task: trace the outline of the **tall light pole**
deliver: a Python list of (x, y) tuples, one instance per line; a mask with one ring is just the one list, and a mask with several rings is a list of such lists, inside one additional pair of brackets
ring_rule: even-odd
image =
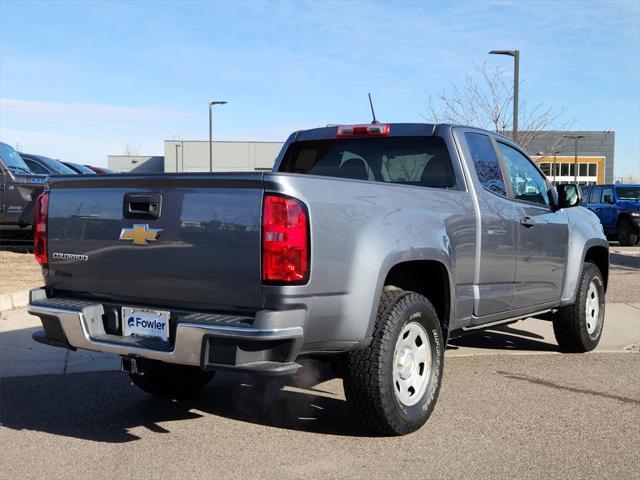
[(210, 101), (208, 105), (209, 109), (209, 162), (210, 172), (212, 172), (212, 107), (215, 105), (223, 105), (229, 103), (225, 101)]
[(519, 64), (520, 54), (519, 50), (493, 50), (488, 53), (499, 55), (505, 55), (514, 57), (514, 83), (513, 106), (513, 118), (512, 137), (515, 143), (517, 142), (518, 124), (519, 87)]
[(558, 150), (554, 150), (553, 157), (553, 184), (555, 185), (557, 182), (557, 177), (556, 179), (557, 173), (557, 154), (562, 152)]
[(578, 182), (577, 178), (578, 176), (578, 140), (585, 137), (583, 136), (585, 135), (564, 135), (563, 138), (572, 139), (574, 140), (574, 183), (577, 184)]

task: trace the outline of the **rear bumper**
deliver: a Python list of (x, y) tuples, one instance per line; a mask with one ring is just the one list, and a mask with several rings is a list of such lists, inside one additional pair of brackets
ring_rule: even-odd
[(193, 313), (172, 318), (176, 324), (174, 339), (171, 343), (145, 338), (126, 337), (106, 333), (104, 321), (105, 311), (103, 304), (90, 301), (65, 298), (47, 298), (44, 289), (31, 290), (28, 312), (41, 318), (44, 330), (33, 334), (34, 340), (45, 344), (72, 349), (82, 349), (112, 353), (129, 357), (138, 357), (183, 365), (197, 366), (205, 370), (227, 370), (279, 375), (294, 373), (300, 367), (295, 361), (303, 343), (306, 314), (305, 310), (275, 311), (259, 311), (254, 318), (198, 313)]

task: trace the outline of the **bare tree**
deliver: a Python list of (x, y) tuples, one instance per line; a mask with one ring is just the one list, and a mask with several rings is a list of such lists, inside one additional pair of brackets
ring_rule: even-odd
[(640, 183), (640, 178), (637, 174), (631, 173), (630, 172), (620, 177), (619, 178), (619, 182), (615, 182), (617, 183), (630, 184), (636, 184)]
[[(436, 99), (429, 97), (429, 120), (439, 123), (459, 123), (491, 130), (503, 134), (512, 129), (513, 86), (504, 79), (505, 71), (499, 67), (492, 69), (484, 63), (480, 65), (474, 65), (475, 75), (467, 75), (463, 84), (453, 84), (449, 93), (443, 92)], [(558, 123), (565, 111), (557, 112), (543, 104), (530, 108), (525, 101), (520, 100), (519, 111), (519, 123), (521, 127), (518, 133), (518, 141), (524, 149), (545, 130), (567, 130), (573, 122)]]
[(141, 146), (140, 144), (136, 144), (130, 141), (127, 141), (124, 146), (124, 153), (122, 154), (129, 156), (134, 156), (139, 155), (140, 148)]

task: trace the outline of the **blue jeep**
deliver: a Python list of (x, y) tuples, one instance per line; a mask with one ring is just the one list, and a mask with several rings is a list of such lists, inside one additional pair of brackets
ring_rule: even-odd
[(638, 242), (640, 231), (640, 185), (622, 184), (614, 185), (601, 185), (583, 188), (583, 204), (599, 217), (607, 236), (616, 236), (621, 245), (628, 246), (634, 245)]

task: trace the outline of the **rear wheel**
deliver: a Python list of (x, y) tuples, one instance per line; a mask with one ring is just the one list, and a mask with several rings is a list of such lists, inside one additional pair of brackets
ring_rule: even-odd
[(441, 326), (434, 308), (425, 297), (416, 293), (404, 291), (386, 291), (382, 294), (372, 342), (366, 349), (350, 353), (346, 364), (344, 382), (346, 398), (361, 423), (370, 430), (388, 435), (403, 435), (417, 430), (427, 421), (437, 401), (443, 372), (444, 348)]
[(604, 323), (605, 303), (604, 284), (601, 273), (597, 266), (591, 263), (585, 262), (579, 283), (574, 304), (561, 308), (554, 317), (553, 324), (556, 340), (562, 349), (571, 352), (585, 352), (593, 350), (598, 344), (602, 333)]
[(148, 393), (162, 397), (173, 398), (183, 398), (193, 396), (204, 388), (209, 383), (215, 372), (206, 372), (196, 367), (171, 364), (152, 360), (142, 359), (137, 359), (138, 374), (130, 374), (131, 381), (138, 387)]
[(617, 230), (618, 234), (618, 238), (621, 245), (626, 246), (632, 246), (637, 243), (639, 238), (638, 233), (634, 230), (634, 226), (629, 218), (624, 217), (619, 220)]

